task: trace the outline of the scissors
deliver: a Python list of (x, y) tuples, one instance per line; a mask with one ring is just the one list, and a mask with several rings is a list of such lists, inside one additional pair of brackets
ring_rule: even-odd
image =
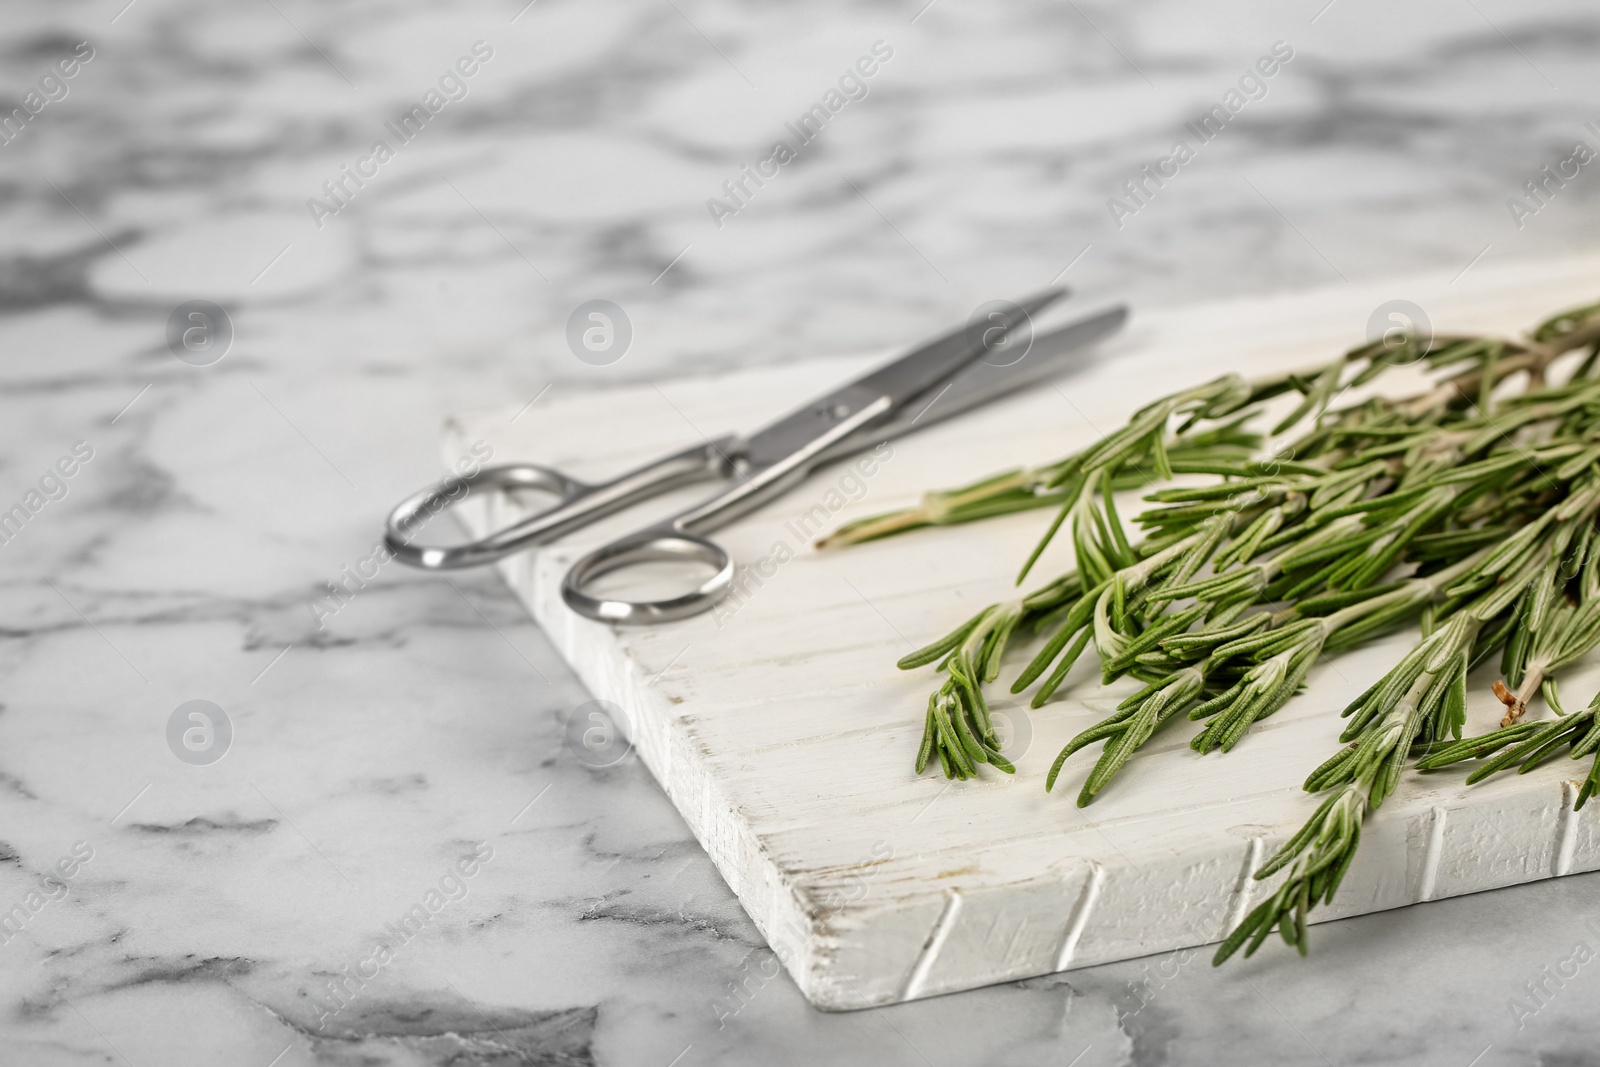
[[(710, 609), (730, 592), (735, 564), (728, 552), (705, 536), (788, 491), (818, 467), (888, 439), (954, 415), (1060, 371), (1066, 357), (1120, 329), (1129, 312), (1123, 304), (1037, 337), (1031, 337), (1031, 317), (1067, 294), (1066, 288), (1051, 288), (949, 332), (809, 402), (751, 434), (722, 436), (652, 461), (602, 483), (586, 483), (549, 467), (525, 463), (491, 466), (454, 481), (448, 494), (443, 485), (430, 486), (401, 502), (387, 518), (386, 546), (402, 562), (431, 571), (482, 565), (529, 547), (549, 542), (601, 518), (672, 489), (703, 480), (720, 479), (730, 483), (707, 500), (588, 552), (567, 570), (560, 593), (573, 611), (594, 620), (620, 624), (647, 624), (679, 620)], [(447, 546), (413, 545), (410, 532), (420, 519), (481, 487), (503, 490), (541, 490), (559, 497), (557, 504), (473, 542)], [(642, 564), (662, 562), (705, 565), (714, 572), (687, 593), (654, 600), (629, 600), (592, 594), (589, 587), (601, 576)], [(1026, 325), (1031, 344), (1017, 336)]]

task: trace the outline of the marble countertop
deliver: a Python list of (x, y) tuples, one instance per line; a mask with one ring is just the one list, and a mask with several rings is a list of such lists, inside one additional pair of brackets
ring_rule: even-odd
[[(718, 368), (893, 346), (996, 298), (1059, 282), (1139, 307), (1411, 271), (1454, 276), (1484, 261), (1594, 247), (1600, 183), (1584, 170), (1535, 201), (1523, 187), (1600, 137), (1600, 15), (1575, 3), (1430, 2), (1052, 4), (509, 0), (493, 3), (100, 0), (11, 7), (0, 30), (0, 103), (18, 108), (0, 146), (0, 512), (21, 504), (28, 520), (5, 530), (0, 671), (0, 912), (0, 1061), (31, 1064), (581, 1064), (689, 1067), (713, 1063), (1100, 1064), (1314, 1063), (1577, 1064), (1594, 1055), (1600, 879), (1584, 875), (1317, 927), (1309, 963), (1272, 951), (1214, 972), (1198, 952), (1110, 965), (883, 1010), (827, 1016), (805, 1003), (638, 760), (593, 768), (566, 747), (567, 719), (588, 697), (494, 576), (471, 571), (447, 581), (386, 566), (331, 615), (310, 605), (371, 555), (383, 513), (438, 469), (438, 429), (446, 413)], [(622, 359), (582, 361), (565, 340), (572, 309), (598, 298), (624, 309), (633, 337)], [(1189, 129), (1233, 91), (1240, 105), (1202, 138)]]

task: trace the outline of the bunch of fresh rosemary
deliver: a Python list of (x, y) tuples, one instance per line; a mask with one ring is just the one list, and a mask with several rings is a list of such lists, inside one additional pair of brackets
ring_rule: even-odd
[[(1344, 746), (1310, 773), (1304, 788), (1329, 794), (1307, 823), (1255, 873), (1258, 879), (1286, 870), (1278, 891), (1248, 914), (1217, 951), (1218, 964), (1240, 948), (1250, 955), (1274, 929), (1304, 953), (1307, 912), (1332, 898), (1358, 847), (1363, 819), (1392, 793), (1408, 759), (1424, 771), (1478, 758), (1470, 783), (1516, 763), (1524, 772), (1568, 745), (1573, 759), (1600, 752), (1600, 695), (1581, 713), (1564, 715), (1553, 676), (1600, 643), (1600, 373), (1600, 303), (1554, 315), (1523, 341), (1474, 336), (1376, 340), (1312, 370), (1251, 383), (1233, 374), (1168, 396), (1135, 413), (1126, 426), (1061, 461), (926, 495), (918, 507), (846, 525), (821, 543), (841, 546), (921, 526), (960, 523), (1052, 504), (1060, 508), (1018, 577), (1020, 585), (1046, 545), (1067, 526), (1077, 567), (1024, 596), (986, 607), (942, 639), (900, 660), (903, 670), (936, 663), (946, 680), (929, 696), (917, 770), (936, 760), (947, 777), (971, 778), (982, 763), (1010, 773), (983, 695), (1017, 634), (1039, 634), (1045, 642), (1010, 688), (1017, 694), (1038, 682), (1031, 705), (1046, 703), (1092, 644), (1104, 684), (1126, 676), (1143, 684), (1109, 716), (1069, 741), (1048, 773), (1049, 790), (1071, 754), (1098, 742), (1102, 747), (1078, 794), (1079, 805), (1090, 803), (1158, 730), (1181, 716), (1204, 724), (1190, 741), (1196, 752), (1227, 751), (1295, 694), (1318, 658), (1411, 625), (1421, 628), (1417, 645), (1345, 710)], [(1501, 730), (1462, 741), (1468, 670), (1498, 652), (1502, 678), (1493, 688), (1507, 708)], [(1331, 406), (1345, 391), (1420, 359), (1438, 383), (1419, 395)], [(1211, 483), (1155, 489), (1130, 539), (1112, 494), (1177, 475), (1211, 475)], [(1244, 428), (1269, 400), (1299, 397), (1266, 440)], [(1522, 722), (1529, 701), (1542, 692), (1557, 718)], [(1598, 756), (1577, 801), (1600, 789)]]

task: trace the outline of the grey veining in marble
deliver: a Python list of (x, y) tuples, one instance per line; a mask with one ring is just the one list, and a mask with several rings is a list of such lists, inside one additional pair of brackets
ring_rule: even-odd
[[(0, 547), (0, 909), (24, 909), (0, 945), (0, 1062), (24, 1064), (778, 1064), (1584, 1063), (1593, 1061), (1600, 964), (1569, 964), (1579, 943), (1600, 945), (1592, 875), (1319, 926), (1310, 964), (1271, 951), (1217, 973), (1196, 953), (1112, 965), (880, 1011), (828, 1016), (807, 1007), (638, 761), (591, 769), (566, 747), (565, 720), (587, 697), (497, 581), (482, 573), (445, 581), (387, 566), (321, 627), (306, 603), (370, 554), (382, 514), (437, 469), (437, 427), (448, 412), (703, 370), (888, 346), (1052, 280), (1146, 305), (1418, 270), (1453, 276), (1479, 262), (1593, 245), (1600, 183), (1587, 168), (1536, 203), (1523, 189), (1600, 121), (1600, 14), (1575, 2), (991, 3), (961, 0), (744, 4), (705, 0), (306, 3), (302, 0), (13, 2), (0, 15), (0, 104), (24, 109), (0, 145), (0, 511), (22, 502), (32, 518)], [(1279, 42), (1293, 53), (1215, 137), (1124, 214), (1107, 206)], [(570, 310), (593, 297), (622, 305), (635, 331), (627, 357), (605, 367), (579, 362), (563, 340)], [(221, 361), (193, 367), (168, 351), (167, 317), (190, 299), (223, 306), (235, 337)], [(234, 732), (224, 760), (194, 767), (168, 748), (168, 718), (191, 699), (223, 707)], [(839, 85), (851, 94), (804, 145), (788, 128)], [(795, 150), (763, 183), (728, 192), (782, 140)], [(389, 129), (433, 91), (439, 106), (404, 140)], [(1534, 1015), (1510, 1011), (1530, 982), (1546, 990)], [(93, 456), (54, 475), (79, 441)]]

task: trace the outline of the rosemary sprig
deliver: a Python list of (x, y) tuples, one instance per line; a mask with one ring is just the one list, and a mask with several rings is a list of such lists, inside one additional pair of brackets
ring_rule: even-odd
[[(1413, 752), (1424, 771), (1479, 758), (1472, 782), (1516, 763), (1526, 770), (1566, 743), (1576, 757), (1600, 752), (1600, 697), (1584, 712), (1537, 724), (1519, 721), (1541, 692), (1557, 711), (1555, 674), (1600, 644), (1600, 375), (1600, 303), (1554, 315), (1522, 340), (1472, 336), (1404, 340), (1399, 353), (1376, 341), (1350, 350), (1321, 366), (1252, 383), (1231, 375), (1173, 394), (1136, 412), (1125, 426), (1072, 456), (925, 496), (917, 507), (846, 525), (821, 542), (830, 546), (1051, 505), (1058, 511), (1020, 570), (1019, 585), (1058, 532), (1071, 537), (1077, 568), (1020, 598), (987, 607), (945, 637), (899, 662), (906, 669), (937, 663), (947, 678), (930, 697), (916, 770), (936, 759), (947, 777), (971, 778), (985, 762), (1009, 774), (982, 695), (1018, 635), (1044, 639), (1011, 688), (1017, 694), (1034, 685), (1033, 707), (1047, 703), (1092, 646), (1103, 684), (1127, 676), (1144, 684), (1106, 717), (1069, 741), (1045, 777), (1051, 790), (1073, 753), (1103, 745), (1078, 794), (1079, 805), (1090, 803), (1161, 729), (1183, 718), (1204, 724), (1189, 742), (1197, 752), (1229, 751), (1298, 692), (1319, 659), (1413, 624), (1422, 636), (1401, 661), (1345, 710), (1344, 746), (1306, 778), (1307, 791), (1330, 793), (1308, 822), (1265, 863), (1256, 877), (1285, 876), (1224, 943), (1216, 958), (1255, 950), (1273, 930), (1304, 952), (1308, 912), (1332, 898), (1359, 845), (1362, 821), (1392, 793)], [(1468, 669), (1498, 651), (1502, 676), (1495, 689), (1508, 710), (1500, 733), (1462, 741)], [(1334, 399), (1416, 357), (1438, 376), (1428, 391), (1398, 399), (1376, 396), (1334, 409)], [(1298, 397), (1265, 438), (1248, 429), (1270, 400)], [(1151, 506), (1125, 524), (1114, 495), (1142, 486)], [(1550, 379), (1560, 355), (1588, 350), (1558, 385)], [(1599, 759), (1580, 798), (1600, 788)], [(1168, 485), (1176, 475), (1211, 477), (1210, 482)]]
[(1424, 771), (1437, 769), (1470, 759), (1484, 761), (1465, 779), (1470, 785), (1517, 764), (1520, 773), (1526, 773), (1550, 758), (1564, 745), (1570, 746), (1569, 758), (1595, 757), (1574, 802), (1574, 809), (1579, 810), (1600, 787), (1600, 693), (1582, 711), (1568, 715), (1561, 709), (1554, 681), (1545, 681), (1544, 696), (1558, 717), (1541, 721), (1526, 721), (1480, 736), (1440, 746), (1416, 763)]
[[(1003, 472), (961, 487), (925, 493), (920, 502), (911, 508), (868, 517), (844, 524), (815, 542), (817, 548), (834, 548), (872, 540), (926, 526), (959, 524), (1023, 511), (1061, 505), (1071, 490), (1060, 488), (1066, 465), (1073, 457), (1052, 464)], [(1241, 430), (1239, 419), (1201, 432), (1180, 435), (1163, 444), (1168, 469), (1175, 473), (1211, 473), (1215, 464), (1245, 462), (1261, 447), (1261, 436)], [(1151, 482), (1158, 475), (1148, 450), (1132, 457), (1114, 480), (1113, 491), (1133, 490)]]

